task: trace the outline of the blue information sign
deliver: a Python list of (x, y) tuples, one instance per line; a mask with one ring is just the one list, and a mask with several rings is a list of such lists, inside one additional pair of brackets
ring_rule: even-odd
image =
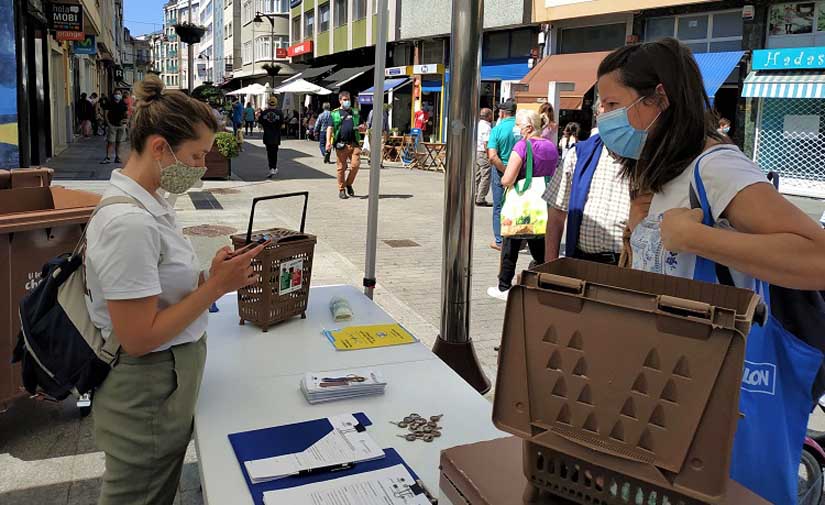
[(73, 41), (73, 50), (74, 54), (79, 55), (92, 55), (96, 54), (96, 44), (95, 35), (89, 35), (87, 34), (84, 40), (80, 41)]
[(790, 48), (758, 50), (753, 51), (752, 66), (753, 70), (778, 70), (801, 69), (820, 69), (825, 68), (825, 47), (804, 47), (800, 48)]

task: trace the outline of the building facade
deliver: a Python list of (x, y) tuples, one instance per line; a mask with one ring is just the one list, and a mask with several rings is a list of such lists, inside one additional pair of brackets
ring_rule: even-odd
[(29, 166), (45, 164), (49, 158), (59, 153), (76, 138), (77, 128), (75, 109), (81, 93), (105, 95), (111, 93), (122, 70), (120, 58), (123, 41), (122, 0), (81, 0), (68, 7), (77, 23), (70, 26), (56, 26), (48, 5), (44, 0), (2, 1), (0, 12), (8, 13), (0, 24), (0, 63), (8, 70), (0, 78), (0, 168)]

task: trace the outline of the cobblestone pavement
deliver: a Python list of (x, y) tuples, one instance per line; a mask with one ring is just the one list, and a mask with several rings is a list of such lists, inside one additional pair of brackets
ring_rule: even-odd
[[(364, 267), (369, 165), (364, 163), (355, 185), (356, 199), (338, 200), (334, 165), (324, 165), (314, 142), (287, 140), (281, 148), (279, 177), (266, 180), (266, 153), (259, 139), (247, 140), (243, 154), (232, 162), (233, 174), (229, 181), (206, 181), (202, 190), (211, 193), (223, 209), (197, 210), (189, 196), (178, 197), (176, 205), (180, 222), (187, 230), (203, 263), (207, 264), (217, 248), (229, 243), (227, 233), (246, 230), (252, 197), (295, 191), (310, 191), (307, 231), (318, 236), (313, 268), (313, 286), (342, 283), (361, 285)], [(443, 174), (392, 167), (381, 170), (376, 302), (430, 346), (437, 336), (440, 318), (440, 287), (442, 244)], [(24, 399), (12, 403), (0, 418), (0, 501), (3, 505), (34, 504), (43, 505), (90, 504), (96, 501), (104, 456), (94, 448), (90, 418), (81, 419), (71, 402), (56, 404)], [(495, 376), (496, 353), (493, 349), (499, 342), (505, 303), (487, 297), (486, 288), (495, 284), (499, 255), (488, 246), (491, 241), (491, 209), (476, 207), (475, 211), (471, 306), (471, 331), (483, 369), (492, 380)], [(99, 165), (103, 152), (102, 139), (89, 139), (71, 146), (48, 165), (56, 169), (57, 183), (77, 189), (101, 192), (114, 165)], [(296, 201), (263, 202), (256, 214), (255, 229), (281, 226), (296, 228), (300, 218), (300, 201)], [(190, 444), (177, 504), (202, 504), (196, 456)], [(825, 207), (820, 200), (792, 199), (810, 215), (818, 219)], [(408, 247), (393, 247), (385, 241), (405, 240)], [(520, 264), (526, 268), (530, 256), (522, 256)], [(822, 429), (825, 425), (819, 417), (813, 423)], [(120, 156), (126, 160), (129, 148), (124, 148)]]

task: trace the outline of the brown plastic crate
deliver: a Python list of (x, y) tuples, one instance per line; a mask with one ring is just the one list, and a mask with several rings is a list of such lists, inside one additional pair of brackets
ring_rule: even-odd
[[(540, 489), (565, 490), (564, 496), (578, 503), (625, 504), (620, 494), (612, 494), (611, 482), (627, 482), (645, 501), (668, 496), (670, 504), (724, 503), (737, 416), (746, 336), (752, 321), (765, 318), (764, 303), (751, 291), (564, 258), (525, 273), (509, 295), (500, 355), (493, 417), (497, 426), (530, 442), (524, 469), (528, 478)], [(598, 487), (578, 467), (601, 479)], [(547, 461), (561, 462), (552, 468)]]
[[(541, 505), (573, 505), (571, 501), (548, 492), (537, 494), (519, 466), (524, 455), (539, 453), (527, 447), (530, 443), (515, 437), (504, 437), (455, 447), (442, 451), (440, 461), (440, 489), (453, 505), (511, 505), (527, 503)], [(730, 479), (728, 483), (728, 491), (724, 505), (767, 505), (769, 503)], [(591, 466), (581, 466), (577, 469), (571, 461), (566, 461), (570, 469), (569, 480), (586, 479), (586, 471), (599, 471)], [(617, 489), (623, 489), (629, 500), (622, 505), (636, 504), (636, 491), (626, 479), (615, 483)], [(555, 490), (558, 494), (567, 495), (571, 487), (562, 486)], [(644, 505), (661, 505), (665, 502), (663, 497), (657, 500), (645, 502)], [(562, 463), (544, 459), (544, 466)], [(596, 504), (600, 501), (592, 500), (585, 503)], [(677, 501), (669, 505), (678, 505)]]
[[(238, 303), (240, 323), (250, 322), (266, 331), (272, 326), (287, 319), (299, 315), (304, 319), (310, 290), (312, 267), (316, 237), (304, 232), (308, 196), (308, 192), (300, 192), (257, 198), (253, 199), (248, 231), (244, 234), (237, 234), (230, 236), (234, 247), (237, 251), (252, 242), (267, 240), (273, 241), (252, 261), (252, 266), (260, 280), (254, 285), (238, 290)], [(256, 204), (261, 201), (286, 197), (304, 196), (304, 205), (300, 231), (277, 228), (252, 232), (252, 226)], [(292, 272), (282, 270), (291, 268)]]
[(53, 186), (43, 187), (0, 190), (0, 403), (17, 395), (22, 385), (19, 365), (10, 365), (12, 351), (16, 343), (20, 325), (18, 311), (19, 303), (23, 296), (37, 284), (43, 265), (50, 259), (60, 254), (70, 252), (74, 249), (90, 216), (100, 199), (100, 195)]

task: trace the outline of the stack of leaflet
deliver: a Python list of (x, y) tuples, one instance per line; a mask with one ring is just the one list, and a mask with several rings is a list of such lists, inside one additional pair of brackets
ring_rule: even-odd
[(330, 372), (314, 372), (306, 373), (300, 384), (301, 390), (310, 404), (315, 404), (344, 399), (383, 394), (387, 384), (380, 372), (370, 369), (356, 369), (352, 370), (342, 370)]

